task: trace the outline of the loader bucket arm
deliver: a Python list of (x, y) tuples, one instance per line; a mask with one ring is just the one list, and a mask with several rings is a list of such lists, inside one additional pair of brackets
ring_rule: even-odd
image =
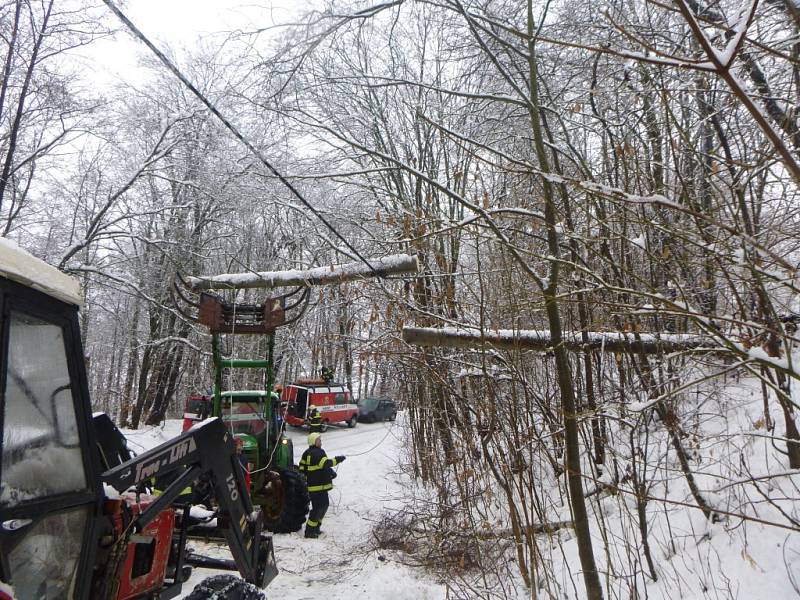
[(142, 530), (163, 510), (172, 504), (185, 487), (202, 475), (210, 476), (219, 508), (218, 523), (224, 531), (237, 569), (246, 581), (264, 587), (276, 573), (270, 540), (262, 538), (263, 519), (260, 510), (252, 506), (242, 470), (238, 464), (232, 437), (220, 419), (212, 418), (202, 422), (174, 439), (104, 472), (101, 477), (103, 482), (120, 491), (145, 485), (152, 479), (168, 474), (177, 475), (167, 489), (134, 520), (133, 527), (137, 532)]

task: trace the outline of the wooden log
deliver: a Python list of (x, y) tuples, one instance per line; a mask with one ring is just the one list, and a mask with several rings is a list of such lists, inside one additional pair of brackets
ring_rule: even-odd
[[(476, 328), (433, 328), (403, 327), (402, 339), (409, 344), (428, 347), (479, 348), (486, 345), (505, 350), (529, 350), (548, 351), (551, 347), (550, 330), (480, 330)], [(571, 331), (563, 331), (563, 342), (568, 349), (574, 351), (590, 351), (603, 350), (609, 352), (629, 352), (651, 354), (691, 350), (702, 351), (722, 351), (719, 343), (707, 336), (688, 334), (648, 333), (592, 332), (588, 332), (588, 343), (584, 343), (581, 332)]]
[(186, 282), (193, 291), (217, 289), (268, 288), (338, 284), (344, 282), (369, 278), (418, 272), (418, 257), (404, 254), (368, 260), (369, 266), (362, 262), (358, 262), (320, 267), (304, 270), (297, 270), (227, 274), (187, 277)]

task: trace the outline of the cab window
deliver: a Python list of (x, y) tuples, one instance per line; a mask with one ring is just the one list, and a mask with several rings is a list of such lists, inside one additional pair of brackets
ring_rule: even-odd
[(228, 409), (223, 412), (223, 420), (227, 424), (230, 431), (235, 434), (244, 433), (253, 435), (257, 435), (263, 431), (265, 427), (265, 421), (262, 415), (262, 405), (257, 397), (237, 397), (232, 399), (232, 404), (224, 408)]
[(190, 413), (194, 413), (200, 416), (207, 414), (210, 410), (210, 402), (208, 399), (200, 397), (190, 397), (187, 404), (187, 408), (186, 412)]
[(63, 512), (49, 515), (36, 522), (21, 541), (9, 553), (8, 559), (13, 579), (13, 584), (16, 597), (21, 599), (60, 600), (70, 597), (76, 583), (77, 571), (83, 538), (80, 533), (85, 529), (89, 513), (87, 507), (78, 507)]
[(80, 445), (75, 408), (67, 361), (64, 334), (60, 326), (26, 314), (12, 311), (9, 318), (9, 339), (3, 423), (2, 475), (0, 479), (0, 505), (12, 506), (25, 501), (88, 488)]

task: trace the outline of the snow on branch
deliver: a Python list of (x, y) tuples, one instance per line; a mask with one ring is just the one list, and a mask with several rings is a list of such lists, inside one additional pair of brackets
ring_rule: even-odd
[[(552, 347), (550, 330), (515, 330), (505, 329), (481, 331), (477, 328), (428, 328), (404, 327), (402, 333), (403, 340), (409, 344), (432, 347), (470, 348), (486, 344), (503, 349), (525, 349), (545, 351)], [(679, 351), (700, 349), (719, 350), (719, 343), (707, 336), (687, 334), (660, 334), (646, 333), (634, 334), (615, 332), (588, 332), (588, 341), (584, 342), (581, 331), (564, 331), (563, 342), (570, 350), (604, 350), (610, 352), (626, 351), (650, 354), (663, 352), (667, 353)]]
[(353, 280), (407, 273), (416, 273), (419, 268), (417, 257), (405, 254), (398, 254), (367, 261), (368, 265), (363, 262), (355, 262), (339, 265), (334, 265), (304, 270), (297, 270), (224, 274), (210, 276), (188, 277), (186, 281), (193, 291), (216, 289), (265, 288), (337, 284)]

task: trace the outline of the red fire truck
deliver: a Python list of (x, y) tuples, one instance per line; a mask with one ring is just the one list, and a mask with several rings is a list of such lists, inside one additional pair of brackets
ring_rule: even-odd
[(288, 424), (298, 427), (305, 425), (310, 406), (315, 406), (320, 413), (322, 420), (322, 429), (325, 430), (329, 424), (343, 422), (349, 427), (356, 427), (358, 415), (358, 408), (351, 398), (351, 394), (346, 385), (340, 383), (328, 382), (322, 379), (300, 379), (282, 389), (281, 401), (287, 403), (285, 419)]

